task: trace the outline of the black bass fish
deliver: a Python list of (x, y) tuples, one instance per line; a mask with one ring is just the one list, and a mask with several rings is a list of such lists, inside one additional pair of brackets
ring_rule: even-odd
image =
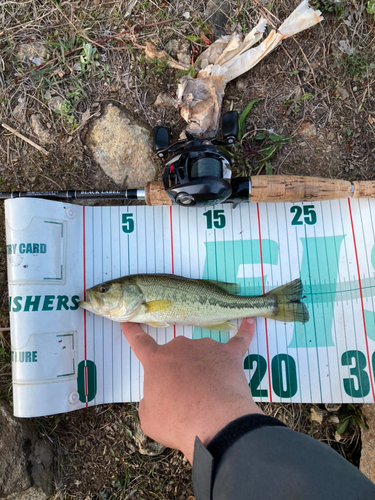
[(259, 316), (286, 322), (308, 322), (309, 315), (306, 305), (301, 302), (303, 286), (300, 278), (272, 290), (261, 296), (237, 296), (241, 289), (238, 284), (211, 280), (191, 279), (174, 275), (160, 274), (141, 274), (127, 276), (96, 285), (86, 291), (87, 300), (79, 302), (79, 306), (89, 311), (117, 322), (130, 322), (141, 323), (156, 327), (167, 327), (171, 325), (199, 326), (213, 330), (228, 331), (238, 327), (227, 320), (241, 318)]

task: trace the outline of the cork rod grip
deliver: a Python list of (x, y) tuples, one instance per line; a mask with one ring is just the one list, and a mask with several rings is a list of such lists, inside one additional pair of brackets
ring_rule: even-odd
[(348, 181), (314, 177), (296, 176), (287, 176), (277, 175), (275, 176), (264, 175), (260, 176), (251, 176), (251, 202), (287, 202), (310, 201), (329, 200), (347, 198), (351, 197), (351, 183)]
[(163, 182), (159, 181), (154, 182), (150, 182), (146, 183), (145, 190), (145, 200), (147, 205), (152, 206), (161, 205), (165, 205), (169, 206), (172, 205), (172, 202), (164, 188)]
[(354, 181), (352, 182), (353, 186), (353, 198), (375, 198), (375, 181)]

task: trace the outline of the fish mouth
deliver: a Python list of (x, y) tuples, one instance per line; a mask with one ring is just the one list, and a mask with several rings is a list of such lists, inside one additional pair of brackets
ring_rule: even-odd
[(78, 305), (82, 308), (87, 310), (91, 312), (97, 313), (103, 305), (103, 300), (97, 296), (89, 290), (87, 291), (86, 292), (87, 300), (85, 301), (80, 301)]

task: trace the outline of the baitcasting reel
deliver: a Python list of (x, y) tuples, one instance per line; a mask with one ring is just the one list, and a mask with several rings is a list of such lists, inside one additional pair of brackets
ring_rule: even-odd
[(235, 110), (224, 113), (222, 124), (223, 139), (202, 139), (186, 133), (187, 138), (170, 145), (170, 130), (163, 126), (154, 127), (152, 132), (154, 149), (160, 158), (171, 153), (176, 153), (166, 164), (163, 179), (164, 187), (172, 201), (182, 206), (202, 206), (219, 204), (225, 201), (230, 201), (236, 204), (249, 199), (250, 184), (248, 178), (241, 178), (231, 179), (231, 168), (232, 161), (229, 156), (220, 146), (233, 144), (237, 139), (239, 127), (238, 120), (238, 114)]

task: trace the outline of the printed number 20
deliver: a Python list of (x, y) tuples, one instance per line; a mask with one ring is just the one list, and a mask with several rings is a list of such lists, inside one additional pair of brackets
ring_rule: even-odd
[(304, 217), (303, 218), (304, 222), (309, 225), (313, 225), (317, 222), (317, 218), (314, 205), (304, 205), (303, 207), (296, 205), (291, 207), (290, 212), (295, 214), (291, 224), (294, 225), (303, 225), (303, 222), (300, 218), (303, 212)]
[(123, 232), (128, 234), (133, 232), (134, 230), (134, 225), (133, 214), (131, 213), (123, 213), (122, 216), (122, 230)]
[(203, 214), (207, 219), (207, 229), (212, 229), (214, 225), (215, 229), (221, 229), (225, 227), (226, 223), (225, 215), (224, 214), (224, 210), (209, 210)]

